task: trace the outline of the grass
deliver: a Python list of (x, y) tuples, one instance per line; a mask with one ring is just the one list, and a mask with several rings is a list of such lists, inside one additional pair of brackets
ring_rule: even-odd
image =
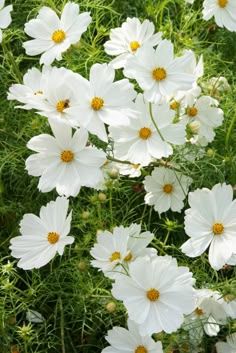
[[(29, 1), (13, 0), (13, 21), (9, 28), (4, 31), (4, 37), (0, 52), (0, 256), (0, 353), (18, 352), (23, 353), (66, 353), (70, 352), (77, 353), (100, 352), (106, 346), (105, 333), (114, 326), (125, 326), (127, 317), (123, 305), (111, 296), (111, 282), (91, 267), (89, 251), (96, 240), (96, 234), (99, 229), (109, 229), (121, 225), (128, 226), (132, 223), (142, 223), (142, 228), (152, 231), (156, 236), (152, 244), (160, 254), (168, 254), (177, 258), (180, 265), (187, 265), (193, 273), (198, 287), (206, 286), (221, 291), (223, 295), (228, 294), (236, 295), (235, 269), (230, 268), (216, 272), (209, 265), (206, 254), (191, 261), (180, 251), (179, 246), (187, 239), (183, 226), (183, 214), (167, 212), (160, 217), (152, 208), (144, 204), (144, 194), (142, 183), (144, 175), (136, 180), (123, 177), (110, 180), (106, 193), (106, 200), (100, 201), (99, 192), (86, 188), (82, 190), (78, 197), (69, 201), (73, 212), (72, 233), (76, 240), (72, 247), (68, 247), (62, 257), (57, 256), (52, 262), (39, 270), (25, 271), (18, 269), (9, 251), (9, 240), (19, 234), (19, 223), (25, 213), (39, 213), (40, 207), (56, 197), (55, 191), (45, 194), (37, 192), (37, 178), (28, 176), (25, 166), (25, 159), (31, 154), (25, 145), (30, 138), (43, 132), (50, 132), (46, 119), (30, 111), (15, 109), (15, 102), (6, 101), (6, 95), (10, 85), (22, 81), (23, 74), (32, 66), (39, 67), (38, 57), (27, 57), (21, 45), (27, 38), (23, 31), (24, 23), (35, 17), (42, 4), (60, 11), (65, 2), (61, 0)], [(198, 57), (203, 54), (205, 65), (204, 77), (201, 81), (202, 86), (213, 76), (225, 76), (231, 85), (231, 91), (218, 97), (225, 116), (224, 123), (217, 131), (215, 140), (202, 152), (196, 148), (197, 159), (192, 162), (183, 158), (181, 150), (177, 150), (172, 161), (177, 162), (182, 171), (193, 178), (192, 189), (207, 187), (211, 188), (215, 183), (224, 182), (236, 186), (236, 158), (235, 99), (236, 89), (235, 80), (236, 34), (219, 28), (212, 21), (204, 22), (201, 16), (202, 1), (196, 1), (193, 7), (186, 5), (183, 0), (138, 0), (134, 1), (82, 0), (80, 4), (82, 11), (91, 11), (93, 21), (88, 30), (83, 36), (79, 47), (72, 47), (57, 64), (71, 69), (87, 77), (91, 66), (95, 63), (109, 62), (110, 58), (104, 52), (103, 45), (108, 39), (111, 28), (119, 27), (126, 18), (136, 16), (143, 20), (147, 18), (155, 23), (157, 31), (162, 31), (165, 37), (172, 40), (175, 45), (176, 53), (180, 54), (185, 49), (192, 49)], [(156, 336), (162, 340), (166, 352), (186, 352), (186, 344), (189, 345), (186, 331), (180, 330), (172, 335), (161, 333)], [(26, 319), (27, 310), (37, 310), (47, 319), (41, 324), (30, 324)], [(203, 352), (214, 352), (214, 345), (218, 338), (205, 336), (201, 346)], [(235, 324), (232, 320), (220, 332), (219, 338), (224, 339), (226, 335), (236, 329)], [(121, 77), (120, 70), (117, 77)], [(205, 94), (209, 94), (206, 88)]]

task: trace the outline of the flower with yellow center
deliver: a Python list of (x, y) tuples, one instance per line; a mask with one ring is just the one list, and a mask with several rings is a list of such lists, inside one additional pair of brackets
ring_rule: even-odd
[(147, 353), (148, 352), (144, 346), (139, 346), (135, 349), (134, 353)]
[(147, 127), (144, 127), (140, 129), (139, 132), (139, 137), (144, 140), (147, 140), (152, 134), (152, 133), (151, 129)]
[(173, 110), (177, 110), (179, 108), (180, 104), (178, 101), (174, 101), (170, 104), (170, 108)]
[(66, 37), (66, 33), (62, 30), (57, 30), (53, 32), (52, 36), (52, 40), (57, 44), (61, 43), (62, 42), (63, 42)]
[(157, 67), (159, 68), (155, 68), (152, 72), (152, 77), (155, 78), (153, 79), (157, 81), (161, 81), (163, 80), (167, 77), (167, 73), (165, 69), (163, 68)]
[(133, 52), (134, 52), (140, 47), (140, 43), (137, 41), (134, 41), (130, 42), (130, 47)]
[(94, 97), (91, 102), (91, 106), (93, 110), (97, 111), (103, 108), (104, 104), (104, 100), (100, 97)]
[(132, 260), (132, 256), (133, 257), (131, 252), (130, 252), (124, 257), (124, 261), (128, 262)]
[(218, 3), (221, 8), (225, 8), (227, 6), (228, 2), (228, 0), (218, 0)]
[(64, 109), (70, 108), (69, 107), (69, 103), (70, 103), (69, 99), (65, 99), (67, 100), (61, 100), (57, 102), (56, 107), (57, 111), (61, 113), (65, 110)]
[[(206, 188), (196, 190), (189, 193), (188, 201), (190, 208), (185, 211), (185, 232), (190, 238), (181, 247), (182, 251), (188, 256), (193, 257), (200, 256), (204, 251), (208, 249), (208, 254), (209, 262), (212, 268), (218, 271), (226, 264), (231, 261), (232, 254), (236, 253), (236, 244), (235, 240), (236, 234), (236, 200), (233, 200), (233, 190), (231, 185), (217, 183), (211, 190)], [(199, 225), (197, 228), (194, 226)]]
[(230, 31), (235, 32), (236, 30), (236, 16), (235, 18), (236, 10), (236, 4), (235, 0), (204, 0), (203, 5), (203, 17), (205, 20), (209, 20), (210, 18), (214, 16), (216, 24), (220, 27), (224, 27), (228, 29)]
[(17, 266), (26, 270), (29, 270), (35, 268), (39, 268), (50, 262), (56, 254), (63, 255), (64, 249), (65, 246), (73, 243), (74, 239), (72, 236), (67, 236), (70, 231), (70, 227), (72, 212), (67, 217), (69, 201), (65, 196), (59, 197), (54, 201), (50, 201), (46, 206), (41, 207), (40, 213), (40, 217), (30, 214), (25, 214), (20, 224), (20, 231), (22, 235), (11, 239), (11, 244), (10, 248), (12, 251), (12, 256), (16, 257), (19, 261)]
[(112, 262), (120, 259), (120, 252), (115, 251), (115, 253), (114, 251), (109, 259), (110, 262)]
[(73, 161), (74, 157), (74, 153), (70, 150), (65, 150), (61, 152), (60, 157), (61, 161), (65, 163), (69, 163)]
[(165, 184), (163, 187), (163, 191), (168, 194), (169, 194), (173, 191), (173, 187), (172, 184)]
[(152, 289), (149, 289), (146, 293), (147, 298), (151, 301), (154, 302), (158, 300), (160, 296), (160, 295), (159, 291), (154, 288), (150, 288)]
[(187, 112), (190, 117), (195, 117), (197, 115), (198, 111), (196, 107), (192, 107), (188, 108)]
[(198, 316), (202, 316), (204, 313), (202, 309), (198, 308), (195, 309), (195, 314)]

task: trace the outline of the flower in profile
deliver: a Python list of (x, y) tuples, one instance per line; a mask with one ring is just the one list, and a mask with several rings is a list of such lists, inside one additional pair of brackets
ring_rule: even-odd
[(126, 22), (125, 22), (118, 28), (112, 29), (110, 33), (110, 40), (105, 43), (104, 46), (106, 53), (113, 56), (117, 57), (109, 63), (116, 69), (124, 67), (128, 59), (136, 54), (138, 49), (144, 45), (148, 44), (152, 46), (156, 46), (161, 41), (162, 33), (160, 32), (154, 34), (155, 28), (153, 23), (146, 19), (142, 24), (138, 18), (127, 18)]
[(218, 270), (222, 268), (236, 251), (236, 200), (233, 201), (233, 190), (231, 186), (224, 183), (222, 184), (217, 184), (210, 190), (206, 188), (196, 190), (189, 193), (188, 201), (189, 201), (190, 208), (185, 211), (185, 232), (191, 238), (180, 247), (187, 256), (194, 257), (201, 255), (209, 246), (209, 262), (213, 269)]
[(178, 267), (175, 259), (169, 256), (156, 256), (154, 257), (141, 257), (130, 264), (129, 269), (130, 276), (124, 276), (117, 278), (113, 285), (112, 294), (117, 299), (122, 300), (128, 312), (129, 318), (139, 324), (139, 331), (141, 335), (150, 335), (163, 331), (170, 333), (177, 330), (183, 322), (184, 318), (184, 314), (190, 314), (194, 309), (194, 291), (193, 287), (194, 281), (192, 274), (187, 267)]
[(26, 34), (35, 39), (23, 43), (23, 45), (26, 51), (26, 54), (33, 56), (41, 54), (40, 64), (50, 65), (55, 59), (60, 60), (62, 59), (62, 53), (66, 51), (71, 45), (77, 43), (80, 39), (81, 36), (86, 30), (91, 21), (91, 16), (87, 11), (79, 15), (79, 5), (71, 2), (68, 2), (64, 7), (60, 19), (54, 11), (48, 7), (42, 7), (36, 19), (31, 20), (25, 24), (25, 29)]
[(133, 100), (137, 95), (132, 84), (126, 79), (124, 79), (114, 82), (115, 76), (115, 70), (110, 66), (106, 64), (94, 64), (91, 68), (89, 81), (85, 80), (77, 88), (77, 92), (79, 105), (79, 109), (71, 107), (67, 111), (75, 117), (72, 121), (75, 126), (83, 126), (91, 133), (96, 135), (103, 141), (107, 142), (107, 134), (105, 124), (112, 126), (123, 124), (127, 125), (129, 122), (129, 117), (133, 117)]
[(103, 181), (103, 176), (100, 168), (104, 163), (106, 159), (104, 152), (92, 146), (86, 146), (88, 139), (88, 131), (82, 128), (76, 130), (72, 137), (72, 127), (65, 124), (51, 122), (51, 127), (55, 137), (47, 134), (42, 134), (34, 137), (28, 142), (27, 147), (37, 153), (27, 158), (26, 163), (26, 168), (29, 174), (35, 176), (41, 176), (38, 185), (39, 190), (43, 192), (48, 192), (55, 188), (59, 195), (72, 196), (77, 196), (80, 190), (81, 186), (95, 187), (99, 181)]
[(47, 76), (52, 68), (44, 66), (42, 72), (35, 67), (29, 69), (23, 78), (23, 84), (13, 84), (9, 89), (7, 100), (16, 100), (25, 105), (21, 106), (16, 106), (16, 108), (20, 108), (28, 110), (35, 108), (36, 109), (41, 106), (45, 98), (44, 90), (45, 84), (46, 79), (47, 81)]
[(228, 29), (230, 31), (236, 31), (236, 4), (235, 0), (204, 0), (203, 5), (203, 17), (205, 20), (209, 20), (212, 16), (214, 16), (216, 24), (220, 27), (224, 27)]
[(230, 335), (226, 337), (226, 342), (217, 342), (216, 345), (216, 349), (217, 353), (235, 353), (236, 351), (236, 332), (235, 332)]
[[(147, 166), (154, 158), (159, 159), (163, 157), (167, 157), (173, 153), (172, 144), (180, 145), (185, 143), (185, 128), (184, 124), (176, 123), (172, 123), (176, 113), (169, 108), (169, 104), (165, 103), (158, 105), (150, 104), (144, 100), (143, 94), (139, 94), (134, 104), (134, 108), (137, 112), (133, 118), (129, 119), (129, 126), (123, 126), (121, 125), (117, 126), (109, 127), (110, 135), (114, 141), (114, 154), (116, 158), (125, 161), (129, 161), (133, 164), (139, 164), (142, 166)], [(153, 119), (151, 118), (150, 111), (151, 107)]]
[(104, 275), (112, 279), (117, 278), (122, 274), (127, 272), (130, 264), (138, 257), (147, 255), (150, 256), (156, 255), (155, 249), (145, 247), (152, 241), (154, 235), (149, 232), (141, 232), (141, 226), (137, 224), (131, 224), (131, 227), (115, 227), (112, 233), (108, 231), (105, 231), (99, 234), (97, 242), (91, 250), (90, 253), (96, 259), (91, 262), (93, 266), (103, 271)]
[(2, 41), (2, 29), (5, 29), (10, 25), (11, 21), (12, 21), (10, 12), (11, 12), (13, 8), (12, 5), (7, 5), (9, 6), (4, 7), (5, 3), (5, 0), (0, 0), (0, 44)]
[(21, 236), (14, 237), (10, 241), (11, 245), (10, 248), (12, 251), (11, 255), (19, 260), (17, 266), (25, 270), (29, 270), (35, 268), (39, 268), (47, 264), (56, 254), (63, 255), (65, 245), (74, 243), (74, 237), (68, 235), (70, 230), (72, 211), (67, 217), (69, 201), (66, 197), (57, 197), (56, 201), (49, 202), (46, 206), (42, 206), (40, 210), (40, 217), (36, 216), (33, 214), (25, 214), (20, 223), (20, 230)]
[(154, 210), (160, 214), (167, 211), (169, 209), (176, 212), (180, 212), (184, 205), (183, 201), (187, 195), (189, 186), (192, 181), (192, 179), (184, 175), (170, 169), (163, 167), (156, 167), (150, 176), (146, 176), (144, 182), (144, 187), (147, 192), (145, 196), (145, 203), (149, 205), (154, 205)]
[(140, 353), (163, 353), (162, 346), (161, 342), (156, 342), (148, 335), (140, 335), (138, 326), (135, 322), (128, 319), (128, 329), (120, 327), (114, 327), (108, 331), (108, 335), (105, 337), (108, 342), (110, 346), (103, 349), (101, 353), (125, 353), (129, 352)]
[(162, 40), (155, 50), (150, 46), (146, 45), (139, 49), (136, 55), (128, 60), (124, 72), (125, 76), (131, 78), (135, 78), (139, 85), (144, 91), (144, 95), (146, 100), (153, 103), (157, 103), (162, 97), (174, 95), (178, 90), (186, 90), (191, 89), (195, 79), (194, 75), (188, 72), (190, 59), (192, 60), (188, 53), (180, 57), (174, 58), (173, 44), (168, 40)]

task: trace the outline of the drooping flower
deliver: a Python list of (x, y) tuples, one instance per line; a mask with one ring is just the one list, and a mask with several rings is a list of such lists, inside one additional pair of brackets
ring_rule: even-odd
[(133, 106), (133, 100), (137, 95), (132, 84), (126, 79), (124, 79), (114, 82), (115, 74), (115, 70), (110, 66), (106, 64), (95, 64), (91, 67), (90, 74), (90, 81), (84, 80), (77, 89), (78, 100), (80, 109), (71, 107), (68, 110), (69, 114), (74, 116), (73, 122), (75, 126), (83, 126), (90, 132), (96, 135), (103, 141), (107, 142), (107, 134), (105, 124), (112, 126), (116, 126), (122, 124), (128, 124), (129, 120), (128, 118), (133, 116), (132, 108)]
[(93, 266), (103, 271), (104, 275), (112, 279), (117, 278), (122, 274), (127, 272), (130, 264), (138, 257), (148, 255), (156, 255), (155, 249), (145, 247), (152, 241), (154, 235), (149, 232), (141, 232), (141, 226), (137, 224), (133, 224), (129, 227), (124, 227), (122, 226), (114, 228), (113, 233), (106, 231), (102, 232), (98, 237), (97, 242), (91, 250), (90, 253), (96, 259), (91, 262)]
[(233, 253), (236, 253), (236, 200), (233, 201), (233, 190), (231, 186), (224, 183), (222, 184), (217, 184), (210, 190), (206, 188), (198, 189), (193, 192), (190, 192), (188, 200), (189, 202), (190, 208), (185, 211), (185, 232), (191, 238), (180, 247), (187, 256), (194, 257), (201, 255), (209, 246), (209, 260), (210, 264), (215, 270), (219, 270), (231, 257)]
[(86, 146), (88, 139), (88, 131), (82, 128), (77, 129), (72, 137), (72, 129), (70, 126), (51, 122), (51, 127), (55, 137), (47, 134), (42, 134), (34, 137), (28, 142), (27, 147), (37, 153), (27, 158), (26, 163), (26, 168), (29, 174), (35, 176), (40, 176), (38, 187), (41, 192), (48, 192), (55, 188), (59, 195), (75, 196), (79, 193), (81, 186), (96, 187), (97, 182), (104, 180), (100, 168), (104, 163), (106, 159), (104, 152), (92, 146)]
[(209, 20), (212, 16), (214, 16), (216, 24), (220, 27), (224, 27), (228, 29), (230, 31), (236, 31), (236, 4), (235, 0), (204, 0), (203, 5), (203, 17), (205, 20)]
[(2, 29), (6, 29), (10, 24), (12, 20), (11, 18), (11, 14), (10, 13), (13, 9), (12, 5), (7, 5), (9, 6), (4, 7), (5, 3), (5, 0), (0, 0), (0, 44), (2, 41)]
[(140, 353), (163, 353), (162, 346), (161, 342), (155, 342), (151, 337), (147, 335), (143, 336), (139, 333), (138, 325), (134, 322), (128, 319), (128, 329), (120, 327), (114, 327), (108, 331), (108, 335), (105, 337), (108, 342), (110, 346), (103, 349), (101, 353), (125, 353), (129, 352)]
[(20, 224), (20, 230), (21, 236), (14, 237), (10, 241), (11, 245), (10, 248), (12, 251), (11, 255), (19, 260), (17, 266), (25, 270), (29, 270), (35, 268), (39, 268), (47, 264), (56, 254), (63, 255), (65, 245), (74, 243), (74, 237), (68, 235), (70, 231), (72, 212), (67, 216), (69, 200), (64, 197), (56, 197), (58, 198), (54, 201), (49, 202), (46, 206), (42, 206), (40, 210), (40, 217), (36, 216), (33, 214), (25, 214)]
[(147, 166), (154, 158), (159, 159), (163, 157), (167, 157), (173, 153), (172, 144), (180, 145), (185, 143), (185, 128), (183, 124), (173, 123), (175, 112), (169, 108), (169, 104), (165, 103), (158, 105), (151, 104), (153, 121), (150, 114), (150, 107), (149, 103), (145, 101), (142, 94), (139, 94), (134, 104), (134, 108), (137, 112), (132, 119), (129, 120), (129, 126), (114, 126), (109, 128), (110, 135), (114, 141), (114, 154), (117, 159), (130, 161), (133, 164), (139, 164), (142, 166)]
[(154, 34), (155, 29), (153, 23), (146, 19), (142, 24), (138, 18), (127, 18), (126, 22), (123, 23), (121, 27), (117, 28), (111, 30), (110, 35), (110, 40), (105, 43), (104, 46), (106, 53), (113, 56), (117, 56), (110, 63), (115, 69), (125, 67), (127, 60), (131, 57), (136, 55), (138, 49), (144, 45), (148, 44), (152, 46), (156, 46), (160, 42), (162, 34), (161, 32)]
[(112, 291), (113, 296), (117, 299), (122, 300), (128, 312), (129, 318), (139, 324), (139, 330), (141, 335), (150, 335), (163, 331), (170, 333), (177, 330), (183, 322), (184, 318), (184, 314), (190, 314), (194, 309), (194, 291), (193, 287), (194, 281), (192, 274), (187, 267), (178, 267), (175, 259), (169, 256), (156, 256), (151, 258), (145, 257), (140, 258), (130, 264), (129, 269), (130, 277), (124, 275), (116, 279)]
[(180, 57), (174, 58), (173, 45), (169, 40), (162, 40), (155, 51), (152, 47), (146, 45), (139, 49), (136, 56), (129, 59), (125, 67), (124, 73), (127, 77), (136, 79), (139, 85), (144, 91), (144, 95), (146, 100), (153, 103), (157, 103), (162, 97), (174, 95), (178, 90), (186, 90), (191, 89), (195, 79), (194, 75), (188, 72), (190, 56), (186, 54)]
[(60, 60), (62, 59), (62, 53), (66, 51), (71, 45), (77, 43), (80, 39), (81, 36), (86, 30), (91, 21), (91, 16), (87, 11), (79, 15), (79, 5), (71, 2), (68, 2), (64, 7), (60, 19), (54, 11), (48, 7), (42, 7), (36, 19), (31, 20), (25, 24), (25, 30), (26, 34), (35, 39), (23, 43), (27, 55), (35, 56), (36, 55), (42, 54), (40, 60), (40, 64), (50, 65), (55, 59)]
[(145, 202), (149, 205), (154, 205), (154, 210), (160, 213), (168, 211), (166, 210), (170, 209), (176, 212), (180, 212), (184, 205), (183, 201), (187, 195), (189, 186), (192, 181), (192, 179), (184, 175), (167, 168), (163, 167), (156, 167), (150, 176), (146, 176), (144, 182), (144, 187), (147, 192), (145, 196)]

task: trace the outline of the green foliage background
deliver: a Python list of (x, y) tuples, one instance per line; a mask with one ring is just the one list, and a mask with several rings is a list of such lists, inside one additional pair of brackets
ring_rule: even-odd
[[(177, 257), (179, 264), (189, 266), (195, 277), (198, 288), (207, 287), (219, 290), (224, 294), (236, 295), (235, 270), (230, 268), (216, 272), (209, 266), (206, 254), (194, 259), (189, 259), (182, 254), (178, 247), (187, 239), (183, 227), (183, 214), (168, 212), (161, 217), (150, 207), (144, 205), (144, 194), (142, 184), (143, 176), (137, 179), (121, 178), (110, 180), (106, 193), (106, 200), (101, 202), (99, 193), (87, 188), (82, 190), (78, 197), (70, 200), (70, 205), (73, 210), (73, 222), (71, 232), (75, 237), (75, 243), (66, 249), (63, 257), (57, 256), (51, 263), (39, 270), (25, 271), (18, 269), (9, 251), (9, 240), (19, 234), (19, 223), (25, 213), (39, 213), (40, 207), (56, 197), (56, 192), (44, 194), (37, 191), (38, 178), (29, 177), (25, 169), (25, 159), (31, 154), (25, 147), (30, 138), (43, 132), (50, 132), (47, 120), (31, 111), (15, 109), (16, 102), (9, 102), (6, 98), (9, 86), (14, 83), (21, 83), (24, 73), (33, 66), (39, 67), (38, 57), (27, 57), (21, 44), (28, 39), (23, 30), (24, 23), (37, 15), (39, 9), (44, 5), (60, 12), (66, 2), (62, 0), (13, 0), (12, 24), (4, 32), (3, 42), (0, 48), (0, 252), (0, 353), (7, 353), (17, 351), (27, 353), (77, 353), (100, 352), (106, 345), (105, 337), (107, 330), (116, 325), (125, 325), (126, 315), (124, 308), (120, 302), (116, 302), (110, 293), (111, 282), (90, 266), (90, 249), (96, 240), (97, 229), (109, 229), (121, 225), (128, 226), (132, 223), (142, 223), (142, 227), (155, 233), (155, 240), (152, 245), (161, 254), (168, 254)], [(235, 127), (236, 34), (217, 27), (213, 20), (204, 22), (201, 15), (202, 1), (196, 0), (193, 6), (187, 5), (184, 0), (119, 0), (115, 1), (103, 0), (73, 0), (81, 5), (81, 11), (90, 11), (93, 19), (88, 31), (83, 35), (79, 46), (73, 47), (63, 55), (63, 61), (55, 63), (59, 66), (65, 66), (87, 77), (91, 66), (95, 63), (109, 62), (110, 58), (104, 52), (103, 45), (109, 38), (110, 29), (120, 26), (127, 17), (138, 17), (142, 20), (147, 19), (154, 22), (157, 30), (164, 32), (164, 37), (173, 41), (177, 53), (181, 53), (184, 49), (193, 49), (198, 58), (203, 53), (205, 68), (202, 84), (213, 76), (226, 76), (231, 86), (231, 91), (216, 97), (225, 113), (224, 124), (218, 129), (214, 142), (209, 145), (204, 155), (192, 163), (184, 159), (177, 153), (175, 158), (183, 172), (193, 178), (192, 191), (198, 187), (212, 187), (215, 183), (224, 182), (236, 186), (236, 131)], [(162, 340), (165, 351), (181, 352), (192, 351), (186, 332), (181, 330), (171, 335), (159, 334), (156, 338)], [(30, 324), (26, 319), (26, 313), (29, 309), (39, 311), (46, 319), (43, 324)], [(201, 348), (203, 352), (213, 352), (216, 338), (204, 337)], [(219, 336), (222, 339), (236, 328), (234, 322), (229, 322), (228, 326), (222, 329)], [(106, 307), (109, 302), (114, 302), (117, 308), (110, 313), (110, 306)], [(84, 211), (90, 211), (89, 219), (85, 217)], [(122, 77), (122, 72), (118, 71), (117, 78)], [(213, 94), (206, 90), (205, 94)]]

